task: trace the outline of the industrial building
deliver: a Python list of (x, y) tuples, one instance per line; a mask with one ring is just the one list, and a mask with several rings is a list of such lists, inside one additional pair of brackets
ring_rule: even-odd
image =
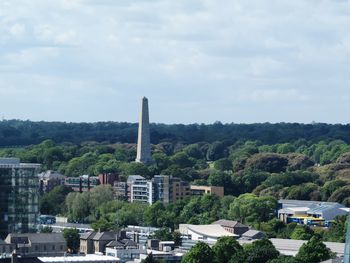
[(302, 200), (279, 200), (279, 204), (278, 217), (282, 222), (288, 223), (295, 222), (299, 224), (303, 224), (312, 226), (316, 226), (329, 227), (336, 216), (346, 215), (349, 213), (350, 209), (341, 204), (334, 202), (307, 201)]

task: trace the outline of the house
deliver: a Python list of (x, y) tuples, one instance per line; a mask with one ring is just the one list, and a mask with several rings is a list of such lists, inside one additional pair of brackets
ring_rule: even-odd
[(92, 231), (91, 232), (87, 232), (80, 235), (80, 252), (86, 254), (84, 255), (90, 254), (94, 254), (95, 252), (94, 248), (94, 244), (93, 237), (95, 236), (96, 232)]
[(115, 257), (120, 259), (120, 262), (126, 262), (135, 260), (140, 258), (140, 254), (145, 253), (146, 249), (140, 249), (138, 244), (134, 241), (129, 239), (120, 239), (118, 240), (114, 240), (109, 242), (106, 246), (106, 255), (109, 256)]
[(221, 226), (216, 224), (206, 225), (198, 225), (184, 224), (180, 224), (179, 227), (179, 231), (182, 235), (186, 236), (190, 239), (193, 240), (206, 241), (215, 242), (221, 237), (226, 236), (239, 237), (239, 235), (235, 234), (232, 233), (226, 230)]
[(241, 236), (241, 235), (249, 230), (249, 227), (245, 225), (244, 225), (237, 221), (227, 220), (222, 219), (211, 223), (213, 224), (222, 226), (225, 230), (233, 234), (235, 234)]
[(80, 240), (80, 252), (86, 254), (88, 254), (105, 253), (106, 245), (110, 242), (117, 239), (118, 235), (118, 233), (109, 231), (103, 232), (98, 232), (92, 231), (94, 232), (88, 232), (81, 235)]
[(315, 226), (324, 226), (328, 227), (332, 222), (336, 216), (344, 215), (348, 214), (350, 209), (341, 204), (334, 202), (307, 201), (302, 200), (279, 200), (278, 218), (282, 221), (286, 223), (295, 222), (299, 224), (303, 224)]
[(26, 234), (10, 234), (5, 238), (5, 243), (13, 245), (16, 249), (18, 255), (29, 257), (54, 256), (63, 256), (67, 249), (67, 245), (62, 233), (28, 233)]

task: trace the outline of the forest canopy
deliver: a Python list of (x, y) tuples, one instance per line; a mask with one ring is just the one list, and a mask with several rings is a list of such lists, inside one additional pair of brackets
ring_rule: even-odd
[[(268, 123), (250, 124), (223, 124), (219, 121), (212, 124), (151, 124), (151, 140), (154, 145), (163, 142), (181, 142), (185, 144), (191, 144), (204, 141), (210, 143), (217, 141), (227, 141), (231, 143), (238, 140), (246, 141), (248, 140), (259, 141), (263, 144), (275, 144), (285, 142), (292, 142), (300, 139), (304, 139), (311, 142), (317, 142), (321, 140), (342, 140), (350, 144), (350, 125), (314, 123), (313, 124), (283, 123), (272, 124)], [(114, 143), (135, 143), (137, 138), (137, 123), (115, 122), (81, 123), (49, 122), (42, 121), (38, 122), (17, 120), (4, 120), (0, 122), (0, 146), (24, 146), (33, 144), (37, 144), (47, 139), (51, 139), (57, 143), (68, 142), (78, 144), (87, 141), (105, 142)]]

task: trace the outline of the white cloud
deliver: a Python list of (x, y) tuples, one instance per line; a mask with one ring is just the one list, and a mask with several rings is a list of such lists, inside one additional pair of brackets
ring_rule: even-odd
[[(13, 90), (31, 90), (31, 96), (16, 106), (24, 108), (33, 119), (43, 119), (42, 112), (27, 110), (42, 100), (33, 99), (42, 95), (40, 87), (51, 90), (45, 98), (55, 98), (63, 104), (61, 115), (58, 111), (54, 113), (55, 119), (80, 120), (110, 119), (115, 120), (131, 120), (137, 113), (134, 107), (140, 96), (147, 95), (154, 98), (155, 121), (172, 122), (188, 122), (192, 120), (213, 121), (219, 119), (226, 121), (244, 121), (244, 115), (233, 114), (245, 110), (248, 103), (251, 110), (259, 108), (249, 121), (288, 120), (307, 121), (324, 117), (322, 110), (330, 112), (323, 121), (340, 121), (337, 112), (350, 107), (345, 103), (337, 103), (350, 92), (348, 73), (350, 69), (347, 59), (350, 55), (350, 1), (325, 0), (321, 1), (257, 0), (180, 0), (176, 1), (166, 0), (61, 0), (55, 1), (39, 0), (27, 1), (0, 1), (0, 81), (5, 82)], [(288, 116), (277, 116), (274, 110), (267, 107), (262, 110), (259, 106), (278, 101), (285, 103)], [(7, 116), (21, 117), (20, 111), (14, 111), (1, 106), (11, 97), (2, 91), (0, 98), (0, 112), (5, 112)], [(177, 105), (187, 105), (183, 109), (179, 106), (170, 120), (160, 101), (170, 101)], [(112, 113), (99, 112), (99, 103), (92, 100), (97, 93), (99, 99), (109, 101)], [(291, 105), (297, 102), (301, 110), (311, 107), (322, 109), (308, 114), (296, 114)], [(89, 103), (86, 111), (71, 115), (73, 100), (83, 107)], [(211, 105), (212, 112), (198, 110), (199, 105)], [(192, 111), (196, 116), (188, 115), (186, 111)], [(49, 111), (44, 117), (50, 119)], [(350, 121), (344, 116), (342, 122)]]

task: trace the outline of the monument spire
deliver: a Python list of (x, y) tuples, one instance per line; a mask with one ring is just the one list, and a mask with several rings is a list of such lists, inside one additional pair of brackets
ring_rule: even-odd
[(136, 162), (147, 163), (145, 164), (150, 163), (152, 162), (151, 153), (150, 136), (149, 123), (149, 118), (148, 99), (145, 97), (143, 97), (142, 100), (141, 110), (139, 123), (138, 132), (137, 153)]

